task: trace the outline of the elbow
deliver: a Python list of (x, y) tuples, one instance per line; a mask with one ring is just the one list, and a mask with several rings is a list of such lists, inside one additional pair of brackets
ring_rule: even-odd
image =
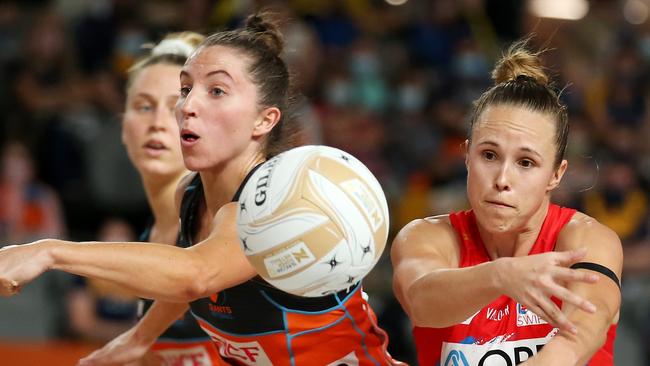
[(182, 295), (183, 299), (181, 300), (189, 302), (196, 300), (200, 298), (206, 297), (207, 287), (203, 281), (196, 279), (191, 279), (184, 287)]
[(435, 305), (429, 300), (428, 296), (424, 296), (425, 292), (420, 289), (418, 285), (418, 280), (405, 291), (407, 305), (410, 318), (411, 321), (414, 326), (436, 328), (442, 328), (454, 325), (453, 323), (443, 317), (437, 316), (440, 312), (435, 310)]
[(204, 261), (199, 258), (195, 258), (191, 262), (184, 265), (185, 269), (177, 280), (179, 284), (177, 295), (179, 298), (175, 301), (188, 302), (211, 295), (208, 293), (210, 278), (215, 277), (208, 274), (210, 273), (209, 269)]
[(581, 335), (584, 352), (581, 355), (579, 365), (587, 363), (592, 356), (600, 349), (605, 345), (608, 337), (609, 324), (596, 332), (589, 334), (591, 332), (583, 332), (582, 337)]
[(183, 290), (182, 297), (183, 295), (183, 301), (188, 301), (186, 302), (197, 300), (197, 299), (209, 296), (208, 292), (209, 286), (208, 287), (209, 280), (208, 276), (205, 275), (206, 271), (201, 268), (201, 266), (194, 266), (192, 270), (188, 271), (187, 276), (183, 281), (184, 285), (182, 286)]
[(611, 322), (607, 322), (596, 328), (588, 329), (584, 329), (580, 331), (577, 337), (577, 343), (572, 347), (575, 351), (577, 356), (575, 365), (583, 365), (589, 362), (593, 355), (606, 344), (608, 337)]

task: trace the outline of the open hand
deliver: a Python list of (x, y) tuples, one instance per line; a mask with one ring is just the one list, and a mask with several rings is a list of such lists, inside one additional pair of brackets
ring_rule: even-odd
[(592, 303), (568, 289), (567, 285), (574, 282), (593, 283), (599, 280), (596, 274), (575, 270), (568, 267), (584, 258), (586, 254), (586, 248), (562, 252), (552, 252), (521, 257), (503, 258), (503, 269), (499, 277), (504, 293), (511, 298), (522, 304), (553, 326), (577, 334), (577, 329), (550, 297), (555, 297), (563, 302), (572, 304), (584, 311), (594, 313), (597, 309)]
[(108, 343), (103, 347), (78, 361), (77, 366), (96, 366), (119, 365), (139, 365), (142, 358), (148, 351), (150, 344), (143, 344), (136, 339), (134, 328), (123, 333)]
[(48, 269), (49, 263), (44, 242), (36, 242), (31, 244), (15, 245), (4, 247), (0, 250), (0, 296), (12, 296), (18, 293), (23, 286), (37, 277)]

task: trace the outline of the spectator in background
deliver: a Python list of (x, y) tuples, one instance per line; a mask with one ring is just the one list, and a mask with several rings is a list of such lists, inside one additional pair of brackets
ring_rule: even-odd
[(3, 245), (34, 240), (46, 237), (63, 238), (65, 231), (65, 221), (61, 211), (59, 200), (57, 195), (53, 190), (36, 179), (34, 163), (26, 146), (17, 142), (11, 142), (5, 146), (1, 156), (0, 197), (0, 241)]
[(600, 181), (596, 189), (588, 191), (585, 197), (584, 208), (586, 213), (615, 231), (624, 244), (638, 239), (648, 212), (647, 208), (648, 196), (639, 186), (637, 174), (626, 161), (611, 161), (604, 165)]
[[(110, 340), (128, 329), (136, 320), (138, 298), (111, 282), (75, 276), (74, 287), (68, 295), (67, 307), (70, 329), (76, 336), (86, 340), (104, 342)], [(117, 218), (110, 218), (103, 223), (97, 236), (99, 241), (132, 241), (136, 239), (134, 231), (127, 221)]]
[[(14, 141), (5, 145), (0, 156), (0, 246), (48, 237), (66, 237), (66, 228), (57, 193), (36, 178), (34, 163), (27, 147), (22, 143)], [(66, 287), (68, 283), (68, 276), (59, 274), (53, 274), (42, 278), (23, 293), (21, 297), (0, 303), (0, 338), (24, 338), (35, 339), (51, 337), (59, 333), (65, 326), (61, 323), (65, 313), (62, 296), (52, 296)], [(47, 304), (46, 310), (42, 307)]]
[(84, 103), (87, 97), (86, 86), (75, 70), (74, 55), (66, 39), (66, 29), (62, 20), (53, 10), (47, 9), (37, 15), (33, 22), (33, 26), (25, 41), (23, 58), (15, 72), (14, 90), (17, 101), (16, 105), (10, 112), (21, 115), (20, 122), (11, 133), (24, 139), (30, 147), (38, 146), (38, 155), (41, 164), (44, 180), (53, 186), (65, 199), (68, 194), (73, 194), (74, 189), (73, 184), (81, 178), (83, 173), (80, 168), (82, 159), (79, 149), (78, 138), (66, 127), (65, 115), (77, 106)]

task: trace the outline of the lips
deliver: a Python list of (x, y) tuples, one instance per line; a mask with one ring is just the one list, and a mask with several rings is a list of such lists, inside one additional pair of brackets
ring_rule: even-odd
[(144, 145), (143, 147), (147, 149), (156, 150), (164, 150), (168, 149), (166, 145), (160, 141), (159, 140), (151, 139), (153, 140), (148, 140)]
[(200, 136), (193, 131), (189, 129), (183, 128), (180, 132), (181, 142), (181, 146), (184, 147), (189, 147), (197, 143), (197, 142), (200, 138)]
[(491, 205), (500, 207), (509, 208), (515, 208), (515, 206), (511, 205), (501, 201), (495, 200), (486, 200), (485, 202)]
[(192, 131), (188, 129), (182, 129), (180, 135), (181, 135), (181, 139), (185, 141), (192, 142), (197, 140), (200, 138), (197, 134)]

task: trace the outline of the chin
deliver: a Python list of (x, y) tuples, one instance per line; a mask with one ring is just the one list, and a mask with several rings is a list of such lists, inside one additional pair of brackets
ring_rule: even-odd
[(513, 226), (513, 219), (509, 217), (501, 216), (502, 215), (497, 216), (491, 213), (484, 213), (481, 215), (477, 215), (477, 221), (485, 231), (496, 234), (507, 232), (511, 230)]
[(199, 171), (205, 168), (204, 164), (197, 160), (192, 158), (187, 158), (189, 159), (184, 159), (184, 164), (186, 169), (194, 172)]

